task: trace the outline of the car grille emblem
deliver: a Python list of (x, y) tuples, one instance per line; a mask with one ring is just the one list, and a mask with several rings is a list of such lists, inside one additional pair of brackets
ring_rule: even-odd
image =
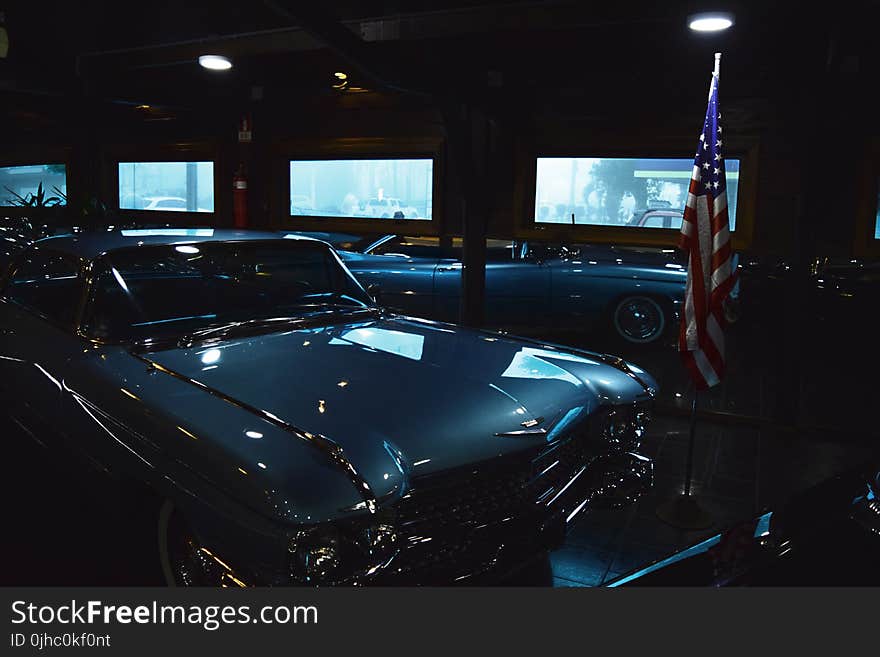
[(494, 436), (503, 437), (520, 437), (543, 436), (547, 434), (546, 428), (536, 426), (544, 421), (544, 417), (539, 417), (522, 422), (521, 426), (526, 427), (522, 430), (518, 430), (502, 432), (496, 432)]

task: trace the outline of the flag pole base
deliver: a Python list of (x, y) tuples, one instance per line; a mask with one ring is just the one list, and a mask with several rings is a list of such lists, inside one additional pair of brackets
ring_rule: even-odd
[(656, 513), (657, 517), (664, 522), (676, 528), (692, 530), (709, 528), (713, 525), (714, 521), (711, 515), (692, 497), (688, 495), (679, 495), (657, 506)]

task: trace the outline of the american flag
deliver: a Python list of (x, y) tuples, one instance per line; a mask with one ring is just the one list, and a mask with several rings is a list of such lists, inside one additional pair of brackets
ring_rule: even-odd
[(686, 206), (684, 211), (679, 247), (688, 253), (688, 273), (679, 338), (679, 350), (697, 388), (706, 389), (718, 384), (723, 376), (725, 363), (723, 329), (725, 324), (723, 304), (735, 283), (728, 218), (724, 159), (722, 155), (723, 137), (718, 96), (720, 54), (716, 54), (715, 69), (711, 82), (706, 116), (695, 159)]

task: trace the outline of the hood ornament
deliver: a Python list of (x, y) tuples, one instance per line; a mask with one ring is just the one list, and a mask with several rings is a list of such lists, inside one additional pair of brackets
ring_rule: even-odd
[(502, 432), (497, 432), (493, 435), (497, 437), (519, 437), (542, 436), (546, 435), (547, 431), (545, 428), (536, 426), (544, 421), (544, 417), (539, 417), (521, 422), (521, 426), (526, 427), (522, 430), (518, 430)]

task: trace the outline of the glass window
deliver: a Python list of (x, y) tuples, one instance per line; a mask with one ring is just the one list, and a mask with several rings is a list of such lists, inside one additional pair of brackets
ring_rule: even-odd
[(877, 212), (875, 222), (875, 232), (874, 239), (880, 239), (880, 192), (878, 192), (878, 197)]
[(182, 212), (214, 212), (214, 163), (209, 161), (196, 162), (122, 162), (118, 163), (119, 209)]
[(390, 255), (410, 257), (433, 258), (440, 258), (440, 240), (436, 237), (414, 237), (396, 236), (379, 245), (370, 252), (374, 255)]
[(511, 262), (517, 259), (516, 243), (508, 240), (487, 239), (487, 245), (486, 258), (487, 262), (496, 263), (502, 263)]
[(285, 240), (280, 243), (270, 240), (237, 243), (214, 242), (165, 246), (148, 246), (111, 252), (94, 285), (94, 296), (86, 328), (96, 337), (122, 340), (127, 339), (181, 335), (211, 325), (365, 307), (371, 300), (326, 245), (318, 242)]
[(32, 249), (15, 270), (4, 295), (9, 299), (34, 310), (46, 317), (67, 325), (72, 325), (82, 294), (81, 281), (78, 276), (79, 270), (79, 263), (70, 257), (44, 250)]
[[(539, 157), (537, 161), (535, 208), (535, 222), (540, 223), (556, 223), (668, 228), (679, 228), (693, 169), (693, 158), (607, 158)], [(735, 229), (740, 159), (725, 157), (729, 222), (731, 231)], [(665, 214), (651, 211), (666, 210)]]
[(433, 159), (360, 159), (338, 160), (294, 160), (290, 162), (290, 216), (355, 217), (359, 218), (428, 220), (432, 218), (433, 178)]
[(65, 204), (67, 191), (66, 184), (66, 168), (64, 164), (42, 164), (36, 165), (0, 167), (0, 206), (13, 206), (20, 205), (24, 202), (31, 202), (36, 195), (41, 184), (44, 196), (43, 204)]

